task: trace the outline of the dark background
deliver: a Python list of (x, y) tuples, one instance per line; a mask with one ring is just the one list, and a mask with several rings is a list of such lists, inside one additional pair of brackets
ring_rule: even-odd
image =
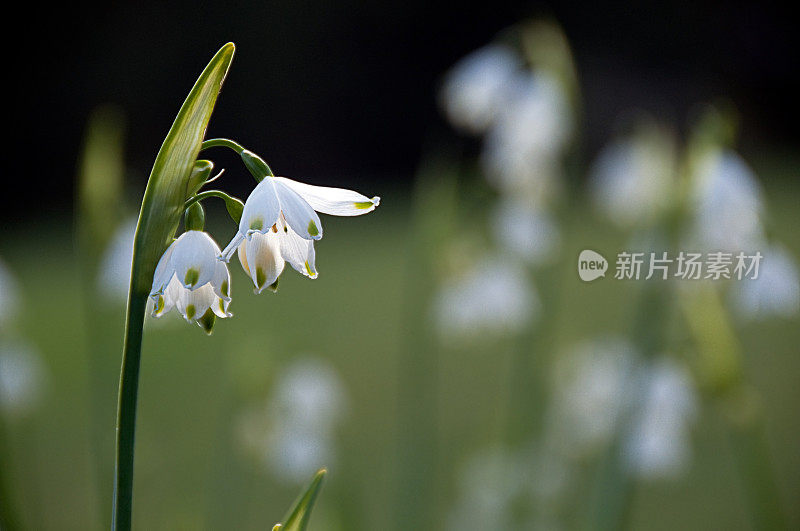
[[(786, 151), (797, 145), (797, 46), (790, 14), (757, 2), (718, 6), (696, 2), (633, 6), (575, 2), (548, 4), (525, 2), (463, 3), (318, 1), (299, 2), (157, 2), (111, 3), (90, 7), (32, 8), (24, 20), (6, 21), (17, 38), (6, 46), (12, 93), (6, 100), (14, 150), (6, 149), (6, 178), (37, 182), (36, 209), (70, 212), (74, 177), (86, 117), (95, 105), (108, 102), (121, 106), (128, 118), (126, 153), (134, 190), (141, 190), (155, 154), (189, 88), (214, 52), (228, 40), (237, 43), (237, 54), (209, 129), (209, 136), (231, 136), (265, 157), (278, 173), (314, 183), (345, 185), (371, 194), (394, 183), (409, 183), (422, 153), (451, 135), (436, 108), (435, 92), (442, 73), (462, 56), (488, 42), (497, 32), (527, 16), (548, 15), (561, 23), (573, 47), (583, 89), (587, 154), (591, 155), (613, 131), (617, 115), (633, 107), (646, 109), (682, 129), (697, 104), (729, 96), (742, 114), (740, 145), (745, 154), (767, 149)], [(29, 201), (5, 201), (3, 221), (33, 218)], [(230, 172), (226, 187), (244, 191), (250, 180)], [(221, 166), (233, 169), (237, 162), (225, 152), (210, 155)]]

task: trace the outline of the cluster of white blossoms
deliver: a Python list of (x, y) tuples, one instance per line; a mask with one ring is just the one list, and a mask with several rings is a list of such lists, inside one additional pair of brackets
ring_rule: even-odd
[(356, 216), (372, 212), (379, 204), (380, 197), (369, 198), (352, 190), (307, 185), (282, 177), (265, 176), (254, 189), (245, 202), (237, 233), (222, 252), (210, 235), (200, 230), (188, 230), (170, 245), (157, 265), (150, 295), (154, 302), (153, 316), (159, 317), (173, 308), (177, 309), (187, 321), (194, 321), (204, 327), (204, 319), (224, 318), (232, 315), (228, 309), (231, 299), (231, 280), (227, 263), (236, 250), (243, 269), (253, 282), (258, 294), (268, 287), (274, 287), (287, 262), (297, 271), (312, 279), (317, 278), (315, 260), (314, 241), (323, 238), (322, 225), (317, 212), (341, 216)]

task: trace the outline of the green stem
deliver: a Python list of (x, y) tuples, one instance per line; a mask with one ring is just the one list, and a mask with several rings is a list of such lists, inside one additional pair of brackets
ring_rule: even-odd
[(214, 147), (226, 147), (231, 149), (237, 153), (241, 155), (245, 148), (233, 140), (221, 138), (217, 138), (215, 139), (209, 139), (202, 142), (201, 146), (200, 151)]
[(203, 191), (187, 200), (184, 204), (184, 210), (188, 209), (192, 204), (202, 201), (210, 197), (217, 197), (223, 199), (226, 203), (230, 201), (235, 201), (241, 203), (239, 200), (229, 195), (222, 191), (218, 190), (206, 190), (208, 191)]
[(116, 432), (116, 458), (112, 526), (112, 531), (129, 531), (131, 527), (133, 485), (135, 427), (143, 326), (147, 295), (136, 291), (132, 281), (129, 295), (119, 392)]

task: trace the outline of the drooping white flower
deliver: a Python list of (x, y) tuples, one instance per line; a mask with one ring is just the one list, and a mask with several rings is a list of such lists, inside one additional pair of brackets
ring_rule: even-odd
[(495, 258), (483, 260), (461, 277), (453, 279), (441, 288), (434, 302), (433, 311), (440, 333), (447, 338), (484, 336), (488, 333), (500, 334), (518, 331), (529, 323), (538, 314), (540, 303), (534, 287), (527, 277), (523, 268), (512, 260)]
[(558, 227), (552, 216), (533, 201), (521, 199), (516, 197), (505, 197), (495, 207), (492, 224), (493, 231), (496, 239), (510, 252), (532, 264), (540, 264), (545, 263), (554, 258), (560, 247), (561, 239)]
[(321, 466), (330, 466), (335, 458), (335, 429), (347, 409), (347, 397), (343, 383), (334, 368), (320, 358), (301, 358), (285, 368), (276, 378), (276, 385), (271, 396), (266, 404), (246, 412), (239, 421), (239, 435), (243, 444), (261, 460), (275, 474), (287, 480), (300, 483)]
[(123, 300), (127, 297), (133, 256), (133, 245), (138, 219), (133, 217), (120, 225), (114, 233), (102, 258), (97, 281), (100, 291), (109, 298)]
[(24, 415), (34, 408), (43, 391), (45, 380), (45, 368), (39, 354), (32, 345), (16, 341), (14, 342), (0, 342), (0, 413), (9, 417), (18, 417)]
[(509, 84), (521, 65), (521, 60), (512, 48), (500, 45), (489, 45), (474, 52), (459, 61), (447, 75), (440, 96), (440, 102), (448, 118), (454, 126), (471, 133), (478, 134), (485, 132), (499, 114), (506, 99)]
[(671, 186), (675, 168), (675, 162), (669, 139), (656, 129), (648, 128), (629, 138), (619, 140), (604, 148), (593, 165), (589, 178), (592, 199), (600, 212), (622, 227), (629, 227), (651, 219), (660, 213), (669, 203)]
[(691, 452), (689, 429), (697, 409), (697, 399), (687, 370), (671, 359), (665, 358), (658, 361), (643, 371), (643, 397), (632, 420), (632, 429), (626, 441), (625, 456), (632, 473), (640, 477), (649, 478), (674, 477), (684, 472), (689, 463)]
[(566, 96), (558, 81), (545, 72), (519, 73), (512, 84), (502, 110), (487, 135), (482, 155), (482, 162), (490, 181), (502, 191), (513, 193), (525, 191), (536, 196), (546, 197), (552, 193), (552, 187), (556, 185), (560, 155), (570, 139), (571, 131), (571, 118)]
[(252, 278), (258, 293), (273, 284), (281, 273), (286, 261), (299, 272), (313, 279), (317, 277), (313, 241), (322, 238), (322, 226), (317, 212), (340, 216), (357, 216), (371, 212), (379, 205), (380, 197), (369, 198), (352, 190), (314, 186), (279, 177), (265, 177), (255, 188), (246, 201), (237, 233), (222, 253), (220, 259), (227, 262), (238, 248), (240, 261), (245, 271)]
[(764, 237), (761, 221), (763, 213), (763, 200), (761, 188), (752, 170), (738, 154), (729, 150), (715, 150), (705, 155), (698, 164), (694, 180), (693, 199), (694, 214), (693, 243), (704, 249), (716, 251), (756, 251), (762, 244)]
[(184, 233), (169, 246), (160, 260), (155, 271), (152, 290), (150, 296), (154, 302), (153, 316), (159, 317), (175, 307), (187, 321), (198, 321), (209, 309), (217, 316), (222, 318), (231, 316), (227, 309), (230, 302), (230, 277), (227, 265), (217, 259), (220, 252), (219, 247), (206, 232), (191, 230)]
[(800, 273), (794, 259), (788, 251), (779, 246), (773, 246), (761, 252), (764, 257), (760, 264), (758, 278), (746, 278), (734, 284), (733, 301), (735, 310), (746, 319), (761, 319), (771, 316), (791, 317), (800, 311)]
[(622, 338), (606, 338), (580, 344), (573, 352), (559, 358), (555, 368), (555, 398), (552, 410), (549, 414), (555, 444), (568, 456), (575, 458), (593, 454), (603, 448), (610, 441), (622, 412), (630, 397), (629, 379), (635, 372), (635, 350), (629, 342)]

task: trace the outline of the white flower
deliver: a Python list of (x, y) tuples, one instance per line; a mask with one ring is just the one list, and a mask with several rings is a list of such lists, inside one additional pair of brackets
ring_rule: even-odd
[(675, 361), (665, 358), (658, 361), (644, 372), (644, 395), (638, 410), (634, 416), (632, 430), (626, 443), (626, 459), (634, 474), (646, 478), (673, 477), (685, 471), (690, 459), (691, 451), (689, 432), (690, 425), (696, 414), (697, 399), (688, 372)]
[(744, 318), (753, 319), (761, 319), (770, 316), (790, 317), (800, 311), (800, 273), (793, 257), (783, 248), (779, 246), (772, 246), (763, 252), (764, 257), (760, 265), (758, 279), (747, 278), (736, 282), (733, 297), (734, 306)]
[(591, 455), (601, 449), (610, 441), (617, 426), (620, 415), (630, 395), (629, 381), (634, 372), (636, 354), (632, 345), (623, 338), (611, 338), (582, 343), (573, 352), (559, 358), (555, 366), (555, 397), (553, 410), (549, 414), (556, 443), (566, 455), (575, 458)]
[(322, 225), (316, 212), (340, 216), (353, 216), (362, 215), (372, 211), (379, 205), (380, 197), (368, 198), (354, 191), (344, 189), (314, 186), (279, 177), (266, 177), (254, 189), (245, 203), (238, 231), (219, 258), (227, 262), (238, 247), (240, 261), (245, 271), (252, 278), (258, 293), (273, 284), (281, 273), (286, 261), (299, 272), (313, 279), (317, 277), (313, 241), (322, 238)]
[(227, 309), (230, 302), (230, 276), (226, 264), (217, 260), (220, 250), (212, 238), (205, 232), (191, 230), (184, 233), (169, 246), (160, 260), (155, 271), (152, 290), (150, 296), (155, 304), (153, 315), (159, 317), (175, 306), (187, 321), (196, 321), (202, 318), (209, 308), (218, 317), (231, 317)]
[(558, 173), (559, 159), (570, 138), (571, 132), (571, 119), (568, 103), (558, 81), (545, 72), (517, 74), (510, 89), (502, 111), (487, 135), (482, 156), (482, 162), (490, 180), (502, 191), (515, 193), (522, 190), (545, 198), (551, 194)]
[(655, 128), (648, 128), (629, 138), (617, 141), (603, 149), (592, 167), (589, 180), (593, 201), (601, 212), (621, 227), (632, 227), (644, 221), (651, 220), (668, 205), (675, 164), (669, 138)]
[(133, 255), (133, 246), (138, 218), (133, 217), (120, 225), (115, 232), (104, 253), (101, 264), (97, 281), (100, 291), (111, 299), (125, 300), (128, 293)]
[(31, 345), (19, 342), (0, 342), (0, 413), (10, 417), (22, 416), (32, 410), (43, 393), (45, 380), (45, 368), (38, 353)]
[(695, 214), (693, 239), (704, 249), (719, 251), (748, 251), (757, 250), (764, 238), (761, 220), (763, 209), (762, 190), (753, 172), (742, 158), (731, 150), (718, 150), (707, 154), (698, 165), (693, 194)]
[(447, 340), (462, 336), (472, 339), (476, 337), (487, 337), (491, 333), (500, 334), (518, 331), (529, 324), (538, 315), (540, 304), (537, 293), (522, 268), (510, 259), (487, 259), (480, 262), (464, 276), (445, 284), (439, 292), (434, 303), (434, 316), (440, 332)]
[(533, 264), (542, 264), (552, 260), (558, 252), (561, 241), (560, 233), (555, 221), (549, 213), (536, 205), (533, 201), (511, 197), (500, 200), (494, 211), (492, 226), (495, 237), (504, 247), (516, 255)]
[(503, 107), (509, 83), (521, 65), (521, 61), (513, 49), (500, 45), (489, 45), (472, 53), (457, 63), (448, 74), (440, 94), (441, 105), (453, 125), (463, 130), (476, 134), (484, 132), (493, 122)]
[(244, 446), (257, 457), (275, 474), (287, 480), (300, 483), (306, 481), (309, 475), (323, 466), (330, 466), (335, 460), (335, 431), (347, 408), (348, 399), (344, 385), (335, 368), (324, 360), (316, 358), (301, 358), (287, 367), (277, 376), (274, 390), (266, 405), (250, 409), (239, 419), (238, 426), (239, 437)]

